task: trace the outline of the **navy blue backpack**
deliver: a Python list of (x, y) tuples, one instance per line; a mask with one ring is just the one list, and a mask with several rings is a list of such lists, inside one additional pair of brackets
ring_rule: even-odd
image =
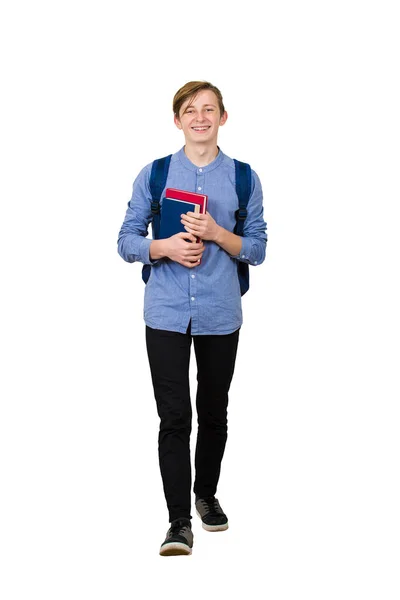
[[(165, 187), (167, 179), (171, 157), (171, 155), (153, 161), (150, 179), (150, 187), (152, 198), (151, 208), (152, 216), (152, 227), (153, 239), (158, 239), (159, 235), (161, 215), (160, 212), (160, 203), (161, 195)], [(237, 235), (243, 236), (244, 223), (247, 216), (247, 206), (251, 192), (251, 169), (249, 164), (235, 160), (236, 190), (239, 202), (239, 207), (235, 214), (236, 220), (236, 225), (233, 232)], [(237, 260), (238, 277), (240, 285), (241, 297), (249, 290), (249, 264)], [(142, 269), (142, 278), (145, 283), (149, 280), (151, 265), (144, 265)]]

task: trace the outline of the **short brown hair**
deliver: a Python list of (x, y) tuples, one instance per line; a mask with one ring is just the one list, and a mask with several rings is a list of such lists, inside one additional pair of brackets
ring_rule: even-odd
[(222, 116), (225, 111), (222, 95), (220, 91), (217, 87), (206, 81), (191, 81), (182, 86), (176, 93), (173, 99), (173, 111), (175, 116), (179, 119), (179, 114), (183, 104), (188, 100), (191, 101), (197, 96), (200, 91), (207, 90), (214, 92), (217, 98), (220, 111), (220, 116)]

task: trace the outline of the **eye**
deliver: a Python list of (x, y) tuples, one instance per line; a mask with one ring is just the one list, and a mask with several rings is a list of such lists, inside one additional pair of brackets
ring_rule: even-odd
[(205, 110), (213, 112), (215, 110), (213, 108), (209, 108)]

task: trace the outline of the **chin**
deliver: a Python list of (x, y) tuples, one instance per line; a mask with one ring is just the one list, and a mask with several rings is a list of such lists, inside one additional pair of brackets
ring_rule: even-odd
[(203, 136), (197, 135), (195, 135), (191, 136), (191, 140), (198, 142), (202, 142), (206, 141), (208, 142), (213, 141), (214, 137), (214, 136), (213, 136), (209, 134), (205, 135), (201, 135)]

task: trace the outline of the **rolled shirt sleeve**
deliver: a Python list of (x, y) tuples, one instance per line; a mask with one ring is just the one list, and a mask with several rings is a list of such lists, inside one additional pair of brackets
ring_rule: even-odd
[(247, 216), (244, 225), (241, 250), (234, 258), (240, 261), (255, 266), (260, 264), (265, 260), (267, 239), (267, 224), (264, 219), (263, 214), (263, 196), (261, 183), (257, 174), (252, 170), (253, 189), (248, 202), (247, 211)]
[(118, 238), (118, 252), (125, 261), (130, 263), (136, 262), (153, 265), (159, 261), (150, 259), (150, 247), (152, 239), (147, 237), (148, 233), (149, 225), (152, 219), (151, 206), (151, 194), (149, 184), (150, 173), (152, 162), (140, 171), (133, 184), (132, 196), (129, 202), (124, 221), (120, 230)]

